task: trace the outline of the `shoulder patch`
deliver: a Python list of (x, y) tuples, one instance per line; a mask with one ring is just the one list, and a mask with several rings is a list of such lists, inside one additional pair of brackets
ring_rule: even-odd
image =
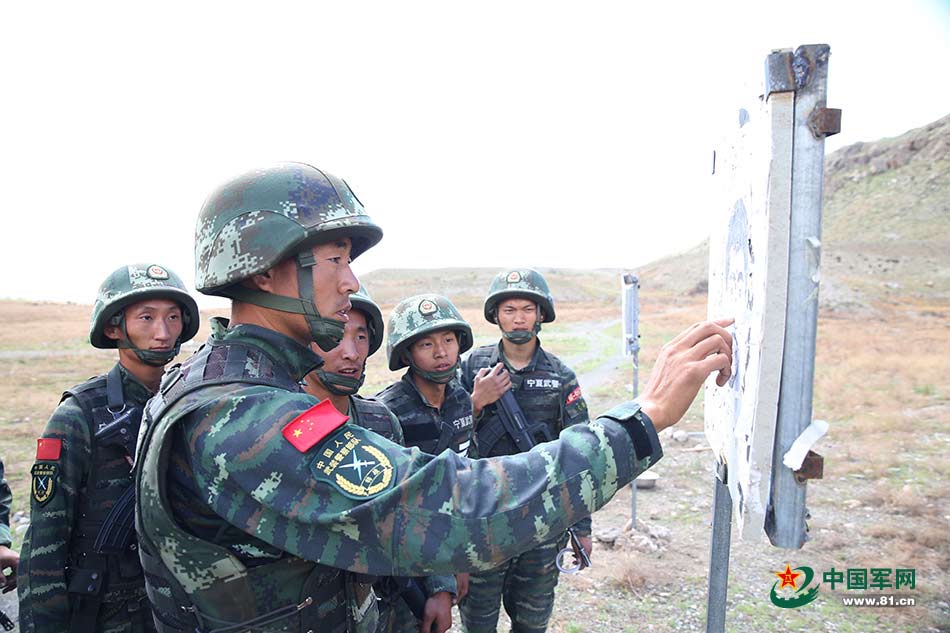
[(578, 386), (567, 396), (566, 400), (566, 404), (569, 405), (575, 402), (580, 399), (582, 395), (580, 386)]
[(298, 451), (305, 453), (345, 423), (349, 418), (336, 410), (331, 401), (326, 399), (302, 413), (284, 427), (282, 431), (284, 438), (292, 444)]
[(59, 465), (54, 463), (37, 463), (31, 468), (32, 480), (32, 498), (42, 507), (53, 498), (56, 488)]
[(60, 459), (62, 447), (62, 439), (56, 438), (39, 438), (37, 441), (37, 450), (35, 459), (38, 461), (56, 461)]
[(310, 464), (310, 469), (315, 479), (328, 483), (350, 498), (360, 500), (375, 497), (393, 486), (395, 482), (393, 465), (386, 452), (372, 441), (368, 435), (357, 436), (352, 430), (342, 429), (326, 441), (318, 455)]

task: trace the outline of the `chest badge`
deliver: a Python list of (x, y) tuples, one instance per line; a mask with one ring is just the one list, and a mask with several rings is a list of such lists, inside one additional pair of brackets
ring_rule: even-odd
[(355, 499), (367, 499), (377, 496), (394, 485), (394, 468), (387, 454), (366, 437), (358, 437), (350, 430), (343, 430), (330, 438), (324, 443), (318, 455), (310, 464), (310, 469), (315, 479), (329, 483), (346, 496)]
[(35, 502), (42, 507), (54, 497), (56, 491), (58, 475), (58, 464), (52, 463), (37, 463), (31, 468), (32, 480), (32, 496)]

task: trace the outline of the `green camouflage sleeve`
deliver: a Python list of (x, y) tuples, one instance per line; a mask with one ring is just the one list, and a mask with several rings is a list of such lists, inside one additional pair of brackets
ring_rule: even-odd
[(81, 409), (75, 399), (70, 398), (56, 409), (47, 424), (42, 437), (63, 440), (59, 460), (37, 461), (33, 467), (33, 492), (31, 496), (31, 521), (21, 553), (20, 574), (18, 583), (21, 625), (24, 631), (47, 632), (66, 632), (68, 628), (69, 610), (65, 572), (72, 527), (77, 516), (79, 496), (91, 457), (88, 427)]
[[(587, 405), (584, 399), (575, 373), (565, 365), (561, 366), (561, 395), (562, 429), (577, 424), (589, 424), (589, 417)], [(573, 526), (579, 536), (590, 536), (592, 531), (592, 517), (586, 517)]]
[(0, 546), (10, 546), (12, 542), (10, 528), (10, 509), (12, 501), (12, 492), (4, 476), (4, 468), (2, 460), (0, 460)]
[(334, 567), (379, 576), (423, 576), (490, 569), (517, 554), (549, 540), (606, 503), (621, 488), (663, 455), (653, 425), (636, 417), (636, 403), (614, 409), (596, 422), (567, 429), (558, 441), (543, 444), (528, 452), (499, 458), (470, 460), (446, 450), (437, 457), (401, 447), (355, 425), (344, 425), (322, 441), (301, 453), (281, 431), (317, 401), (310, 396), (251, 386), (228, 398), (203, 406), (182, 422), (191, 447), (195, 484), (208, 491), (207, 501), (216, 513), (236, 527), (290, 553)]

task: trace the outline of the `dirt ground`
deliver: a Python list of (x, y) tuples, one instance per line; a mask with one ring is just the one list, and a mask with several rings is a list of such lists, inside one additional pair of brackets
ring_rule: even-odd
[[(738, 632), (823, 630), (841, 632), (900, 631), (950, 632), (950, 457), (950, 426), (950, 305), (895, 302), (855, 314), (826, 312), (820, 319), (813, 416), (830, 422), (830, 431), (814, 449), (825, 457), (824, 478), (808, 485), (810, 541), (800, 550), (777, 549), (762, 540), (741, 542), (733, 531), (725, 630)], [(702, 406), (700, 397), (677, 428), (689, 432), (684, 442), (664, 438), (665, 458), (654, 468), (659, 477), (656, 488), (637, 492), (638, 531), (628, 531), (631, 501), (628, 487), (593, 517), (595, 535), (614, 527), (619, 535), (613, 545), (596, 542), (592, 569), (561, 579), (551, 630), (557, 633), (596, 631), (704, 631), (714, 464), (702, 434)], [(14, 511), (28, 509), (29, 470), (36, 440), (63, 389), (111, 366), (112, 354), (87, 350), (84, 341), (89, 307), (0, 301), (2, 376), (0, 383), (2, 455), (14, 493)], [(618, 308), (585, 304), (559, 306), (559, 322), (541, 332), (544, 345), (574, 366), (593, 414), (630, 397), (631, 361), (620, 356)], [(843, 607), (841, 596), (878, 593), (833, 590), (823, 583), (816, 601), (795, 610), (772, 606), (768, 593), (784, 565), (813, 567), (819, 580), (823, 571), (853, 568), (914, 568), (917, 587), (899, 593), (916, 598), (917, 607)], [(641, 295), (641, 389), (661, 343), (705, 313), (705, 297), (676, 298)], [(398, 376), (384, 369), (384, 354), (371, 358), (366, 392), (373, 392)], [(495, 334), (472, 312), (478, 343), (489, 342)]]

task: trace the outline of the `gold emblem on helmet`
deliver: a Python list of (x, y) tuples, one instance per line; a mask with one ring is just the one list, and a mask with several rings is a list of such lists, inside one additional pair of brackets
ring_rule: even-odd
[(428, 316), (437, 312), (438, 310), (436, 303), (429, 299), (425, 299), (420, 302), (418, 309), (420, 313), (424, 316)]
[(520, 282), (522, 279), (521, 273), (518, 271), (512, 271), (508, 274), (506, 279), (507, 283), (512, 284)]

